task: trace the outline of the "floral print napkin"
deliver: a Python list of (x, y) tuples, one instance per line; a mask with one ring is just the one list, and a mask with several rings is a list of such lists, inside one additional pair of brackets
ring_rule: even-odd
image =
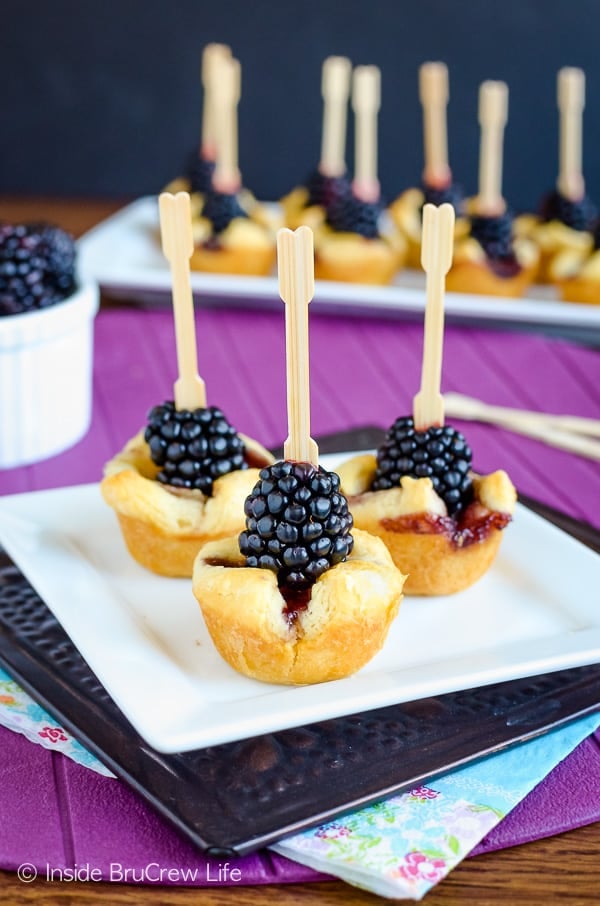
[[(454, 868), (492, 828), (564, 758), (600, 725), (600, 714), (594, 714), (537, 738), (444, 775), (414, 789), (278, 843), (272, 849), (293, 860), (385, 897), (419, 900)], [(114, 776), (0, 668), (0, 724), (105, 776)]]

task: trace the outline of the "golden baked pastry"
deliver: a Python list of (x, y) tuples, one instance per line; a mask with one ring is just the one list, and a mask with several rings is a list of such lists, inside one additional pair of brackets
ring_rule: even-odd
[(538, 271), (539, 253), (534, 243), (526, 238), (515, 237), (512, 242), (512, 256), (505, 258), (491, 258), (477, 239), (471, 235), (456, 241), (452, 266), (446, 277), (446, 289), (451, 292), (520, 298), (534, 279)]
[(160, 575), (191, 578), (195, 556), (206, 541), (224, 537), (242, 529), (244, 524), (243, 509), (244, 501), (255, 483), (260, 467), (273, 461), (272, 455), (258, 443), (242, 435), (249, 468), (230, 472), (214, 481), (212, 496), (206, 497), (201, 491), (172, 488), (155, 480), (160, 468), (151, 459), (149, 447), (141, 431), (106, 466), (100, 488), (105, 502), (115, 510), (126, 545), (133, 558), (144, 567)]
[(236, 195), (213, 192), (203, 198), (201, 206), (193, 215), (192, 230), (194, 241), (194, 250), (189, 263), (193, 270), (219, 273), (257, 275), (264, 276), (269, 274), (274, 266), (276, 255), (275, 235), (269, 226), (247, 216)]
[(315, 277), (318, 279), (378, 285), (385, 285), (391, 282), (395, 274), (404, 264), (406, 247), (403, 239), (398, 235), (380, 235), (373, 237), (367, 237), (354, 232), (336, 231), (323, 224), (315, 237)]
[[(415, 187), (404, 191), (388, 208), (391, 218), (406, 242), (406, 266), (415, 269), (421, 269), (422, 208), (426, 200), (425, 192), (421, 189)], [(469, 223), (467, 218), (461, 215), (460, 207), (455, 205), (457, 215), (455, 221), (455, 239), (460, 239), (469, 234)], [(444, 197), (440, 191), (440, 199), (433, 202), (439, 205), (447, 200), (454, 201)]]
[(338, 468), (342, 491), (346, 494), (356, 527), (380, 537), (388, 548), (395, 563), (408, 576), (404, 592), (409, 595), (445, 595), (461, 591), (476, 582), (487, 570), (496, 556), (501, 540), (501, 530), (510, 522), (516, 499), (516, 492), (506, 472), (498, 471), (484, 477), (473, 475), (474, 499), (456, 519), (449, 516), (445, 503), (435, 491), (430, 478), (401, 477), (400, 486), (378, 491), (371, 490), (377, 467), (376, 457), (370, 453), (350, 459)]
[(600, 304), (600, 249), (594, 248), (590, 254), (573, 250), (565, 250), (555, 255), (549, 266), (549, 280), (557, 286), (562, 300), (588, 304)]
[(317, 683), (341, 678), (357, 672), (380, 650), (401, 602), (404, 577), (396, 567), (382, 542), (362, 531), (353, 531), (354, 547), (348, 558), (327, 570), (305, 591), (286, 595), (278, 585), (278, 575), (269, 569), (246, 566), (236, 536), (205, 544), (196, 557), (193, 575), (193, 592), (199, 603), (210, 635), (221, 656), (237, 671), (247, 676), (270, 683), (293, 684)]

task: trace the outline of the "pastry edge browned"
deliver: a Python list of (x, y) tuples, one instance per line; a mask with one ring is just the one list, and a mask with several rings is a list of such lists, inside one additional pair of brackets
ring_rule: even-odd
[[(395, 563), (407, 577), (404, 589), (405, 595), (416, 596), (449, 595), (466, 589), (479, 580), (487, 571), (497, 555), (502, 537), (502, 529), (491, 526), (486, 536), (463, 546), (456, 545), (446, 532), (397, 531), (391, 528), (395, 515), (399, 515), (397, 504), (407, 487), (376, 491), (369, 491), (376, 469), (376, 458), (371, 454), (363, 454), (346, 461), (338, 470), (341, 480), (341, 490), (347, 495), (355, 526), (381, 538), (389, 551)], [(487, 476), (474, 476), (475, 497), (490, 511), (496, 510), (510, 517), (516, 501), (516, 492), (506, 473), (500, 470)], [(433, 490), (430, 479), (404, 479), (414, 500), (429, 500), (443, 509), (444, 505)], [(410, 507), (400, 515), (408, 515), (411, 511)], [(412, 511), (415, 516), (420, 514), (419, 509)]]
[[(265, 682), (290, 685), (317, 683), (340, 679), (358, 671), (382, 648), (401, 601), (404, 579), (381, 540), (360, 531), (354, 532), (355, 541), (354, 550), (347, 560), (333, 567), (321, 576), (312, 588), (309, 606), (290, 623), (285, 618), (286, 602), (278, 587), (276, 574), (268, 570), (246, 567), (239, 551), (237, 536), (205, 545), (196, 558), (193, 579), (193, 591), (202, 611), (207, 628), (215, 646), (223, 658), (232, 668), (246, 676)], [(232, 566), (212, 565), (210, 561), (232, 563)]]

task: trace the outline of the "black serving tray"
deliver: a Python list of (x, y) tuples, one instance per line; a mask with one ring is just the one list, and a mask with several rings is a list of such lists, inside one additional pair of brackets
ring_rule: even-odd
[[(551, 729), (578, 716), (600, 709), (600, 664), (556, 672), (410, 702), (195, 751), (169, 755), (159, 753), (146, 744), (116, 706), (62, 628), (10, 557), (0, 548), (0, 664), (66, 728), (116, 774), (198, 846), (216, 857), (246, 854), (290, 834), (414, 786), (435, 775)], [(373, 447), (373, 436), (362, 428), (357, 441), (356, 433), (335, 438), (343, 449)], [(321, 451), (334, 452), (331, 440), (320, 440)], [(600, 532), (584, 527), (597, 548)], [(563, 518), (553, 510), (554, 521)]]

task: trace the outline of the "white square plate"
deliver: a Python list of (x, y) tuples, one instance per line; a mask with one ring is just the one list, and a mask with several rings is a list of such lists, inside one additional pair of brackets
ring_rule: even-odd
[[(104, 294), (150, 304), (170, 303), (171, 275), (159, 241), (158, 201), (156, 197), (144, 197), (130, 204), (91, 230), (78, 241), (79, 266), (83, 276), (100, 284)], [(561, 302), (552, 286), (536, 286), (529, 289), (530, 298), (514, 299), (448, 292), (445, 299), (445, 312), (448, 319), (475, 323), (547, 327), (557, 328), (561, 334), (578, 336), (584, 328), (586, 341), (590, 341), (589, 330), (600, 331), (600, 306)], [(389, 287), (316, 280), (314, 305), (318, 310), (405, 318), (423, 315), (425, 278), (421, 271), (402, 270)], [(229, 305), (238, 302), (245, 307), (281, 307), (276, 276), (259, 277), (191, 272), (191, 285), (197, 302), (215, 305)]]
[[(600, 585), (600, 557), (532, 512), (518, 506), (493, 567), (473, 588), (449, 598), (405, 598), (382, 651), (355, 676), (322, 685), (291, 687), (264, 684), (238, 675), (216, 654), (188, 581), (157, 577), (137, 565), (126, 551), (113, 512), (103, 503), (97, 484), (6, 497), (0, 500), (0, 541), (42, 597), (119, 707), (146, 741), (161, 752), (184, 751), (428, 696), (600, 661), (600, 613), (597, 590)], [(321, 462), (331, 469), (346, 456), (322, 456)]]

